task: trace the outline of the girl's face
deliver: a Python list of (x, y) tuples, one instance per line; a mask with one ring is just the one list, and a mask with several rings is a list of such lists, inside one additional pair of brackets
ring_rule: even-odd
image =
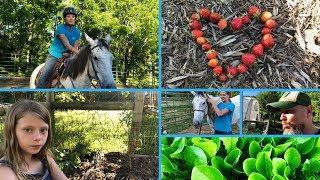
[(31, 113), (27, 113), (27, 114), (17, 121), (17, 125), (16, 126), (15, 131), (19, 145), (22, 150), (26, 155), (30, 155), (37, 154), (45, 144), (47, 140), (48, 136), (48, 132), (49, 126), (41, 119), (35, 115)]
[(65, 19), (65, 22), (69, 25), (75, 25), (76, 18), (75, 15), (71, 14), (67, 14), (64, 19)]
[(221, 92), (220, 91), (219, 96), (223, 102), (228, 102), (230, 97), (229, 96), (226, 92)]

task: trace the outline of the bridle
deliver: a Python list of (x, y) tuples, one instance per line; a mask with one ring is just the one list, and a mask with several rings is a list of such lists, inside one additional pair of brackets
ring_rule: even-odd
[[(209, 108), (207, 98), (205, 97), (204, 96), (205, 100), (205, 101), (207, 108), (202, 109), (193, 109), (193, 113), (194, 112), (198, 111), (204, 113), (204, 117), (207, 117), (208, 115), (208, 111), (209, 111), (208, 107)], [(201, 133), (202, 123), (202, 119), (200, 122), (199, 133), (200, 135)]]

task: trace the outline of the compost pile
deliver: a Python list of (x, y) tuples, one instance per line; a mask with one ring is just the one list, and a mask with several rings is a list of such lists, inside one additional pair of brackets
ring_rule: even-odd
[[(320, 27), (320, 1), (316, 0), (298, 1), (300, 0), (251, 1), (230, 0), (212, 1), (180, 0), (164, 0), (162, 6), (162, 62), (163, 86), (167, 88), (181, 88), (204, 87), (214, 88), (219, 87), (254, 88), (258, 87), (285, 88), (320, 88), (320, 32), (318, 27)], [(191, 14), (199, 9), (204, 7), (208, 8), (213, 12), (218, 12), (225, 19), (229, 22), (235, 17), (240, 17), (246, 13), (248, 8), (253, 5), (258, 6), (262, 11), (267, 10), (272, 12), (273, 17), (277, 22), (277, 27), (271, 32), (276, 42), (274, 47), (264, 52), (263, 56), (257, 59), (255, 65), (251, 68), (246, 73), (227, 80), (226, 82), (220, 82), (214, 75), (208, 64), (205, 54), (192, 37), (189, 25)], [(258, 43), (261, 38), (261, 30), (263, 25), (253, 18), (250, 24), (237, 31), (233, 31), (229, 29), (219, 30), (216, 24), (202, 21), (202, 30), (206, 38), (213, 44), (213, 48), (218, 52), (218, 58), (221, 63), (236, 66), (240, 64), (241, 55), (245, 52), (250, 50), (253, 45)]]
[(80, 167), (75, 175), (69, 178), (75, 180), (81, 179), (86, 180), (95, 180), (100, 179), (98, 180), (111, 179), (119, 180), (132, 179), (157, 179), (158, 175), (158, 159), (154, 156), (144, 156), (140, 157), (132, 156), (131, 159), (131, 165), (132, 167), (130, 171), (129, 158), (128, 154), (124, 154), (117, 152), (113, 152), (106, 154), (97, 154), (92, 157), (88, 159), (84, 159)]

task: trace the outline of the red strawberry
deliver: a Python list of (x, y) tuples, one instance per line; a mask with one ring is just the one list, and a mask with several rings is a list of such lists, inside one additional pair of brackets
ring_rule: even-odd
[(253, 54), (259, 57), (261, 57), (262, 56), (264, 52), (264, 48), (262, 44), (257, 44), (253, 46), (252, 50)]
[(248, 10), (248, 14), (251, 16), (257, 17), (256, 18), (260, 16), (261, 10), (256, 6), (250, 6)]
[(193, 30), (197, 29), (200, 30), (201, 30), (202, 26), (201, 22), (200, 22), (196, 20), (192, 20), (189, 24), (190, 28)]
[(225, 74), (221, 74), (218, 78), (219, 78), (219, 81), (223, 82), (227, 81), (227, 76)]
[(212, 68), (214, 68), (218, 66), (219, 64), (217, 59), (212, 59), (208, 62), (208, 66)]
[(271, 19), (272, 15), (271, 12), (267, 11), (264, 11), (261, 16), (261, 20), (262, 22), (266, 22), (267, 20)]
[(217, 56), (217, 52), (214, 50), (210, 50), (206, 52), (206, 55), (208, 60), (215, 59)]
[(240, 74), (245, 74), (243, 73), (247, 72), (248, 69), (245, 65), (241, 64), (237, 66), (237, 68)]
[(250, 19), (249, 15), (245, 14), (247, 15), (245, 15), (241, 17), (243, 25), (244, 24), (249, 24), (250, 23)]
[(241, 58), (243, 64), (248, 67), (252, 67), (255, 62), (255, 57), (256, 59), (255, 55), (248, 53), (244, 53)]
[(215, 13), (211, 13), (209, 19), (210, 17), (210, 21), (216, 23), (218, 23), (220, 21), (221, 17), (221, 15), (217, 13), (213, 12)]
[(198, 37), (196, 40), (196, 42), (200, 45), (202, 45), (207, 42), (206, 38), (202, 37)]
[(235, 77), (238, 73), (238, 71), (236, 67), (231, 66), (227, 68), (227, 75), (230, 79), (231, 78)]
[(203, 36), (203, 32), (200, 30), (196, 30), (198, 29), (194, 30), (193, 30), (191, 34), (192, 34), (193, 38), (197, 39), (198, 37), (202, 37)]
[(266, 34), (262, 37), (261, 44), (266, 48), (271, 48), (273, 47), (275, 43), (273, 38), (271, 34)]
[(226, 20), (225, 19), (221, 19), (218, 24), (218, 28), (221, 30), (225, 29), (226, 28), (228, 24)]
[(240, 30), (242, 27), (243, 26), (242, 19), (237, 17), (238, 18), (234, 18), (231, 22), (231, 27), (235, 30)]
[(209, 51), (212, 47), (213, 46), (209, 43), (204, 43), (202, 46), (203, 51)]
[(201, 8), (200, 10), (199, 8), (199, 13), (200, 17), (204, 19), (209, 20), (210, 14), (210, 10), (206, 8)]
[(265, 27), (266, 27), (270, 29), (272, 29), (276, 27), (277, 25), (276, 21), (272, 19), (270, 19), (265, 22)]
[(220, 66), (216, 66), (213, 70), (215, 76), (218, 76), (222, 74), (223, 70), (224, 69)]
[(200, 15), (198, 13), (194, 12), (193, 12), (191, 16), (191, 20), (200, 20)]
[(271, 33), (271, 29), (264, 27), (261, 32), (263, 34), (261, 35), (270, 34)]

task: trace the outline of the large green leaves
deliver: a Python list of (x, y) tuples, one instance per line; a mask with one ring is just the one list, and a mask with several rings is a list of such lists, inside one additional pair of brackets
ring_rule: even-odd
[(191, 176), (191, 180), (225, 180), (225, 179), (221, 172), (216, 168), (211, 166), (205, 165), (201, 165), (199, 166), (195, 166), (192, 170)]
[(301, 162), (301, 157), (299, 153), (294, 147), (291, 147), (285, 151), (284, 158), (288, 164), (291, 169), (294, 170), (298, 167), (299, 167), (299, 166)]
[(272, 162), (271, 160), (268, 152), (260, 152), (258, 156), (256, 162), (256, 169), (263, 175), (268, 178), (271, 178), (272, 176)]
[(184, 158), (184, 159), (186, 162), (188, 166), (188, 167), (193, 168), (194, 166), (201, 165), (207, 165), (207, 158), (204, 152), (201, 148), (193, 146), (189, 146), (185, 147), (185, 148), (183, 152)]

